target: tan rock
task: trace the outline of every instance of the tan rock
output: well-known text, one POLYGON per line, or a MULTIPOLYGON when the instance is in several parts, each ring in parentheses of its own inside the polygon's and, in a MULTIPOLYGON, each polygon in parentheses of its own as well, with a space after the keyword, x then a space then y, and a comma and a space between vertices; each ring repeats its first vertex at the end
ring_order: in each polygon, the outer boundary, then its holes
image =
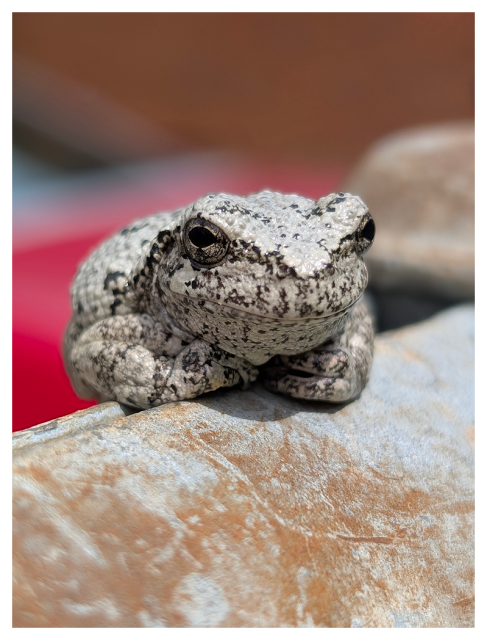
POLYGON ((428 293, 452 300, 474 299, 474 125, 468 121, 401 131, 383 139, 373 146, 347 179, 341 189, 361 196, 368 205, 377 225, 377 234, 373 248, 366 257, 372 287, 380 291, 401 291, 414 294, 428 293))
POLYGON ((445 312, 427 322, 378 336, 371 381, 358 400, 343 407, 294 400, 269 393, 256 383, 250 390, 220 392, 125 417, 118 404, 110 403, 14 435, 13 619, 15 627, 288 627, 466 627, 474 625, 473 308, 467 305, 445 312))

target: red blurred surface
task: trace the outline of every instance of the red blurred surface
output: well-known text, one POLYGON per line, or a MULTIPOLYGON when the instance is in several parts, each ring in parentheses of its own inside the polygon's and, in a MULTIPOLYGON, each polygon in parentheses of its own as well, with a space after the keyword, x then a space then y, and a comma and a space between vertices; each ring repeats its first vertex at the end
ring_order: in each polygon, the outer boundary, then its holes
POLYGON ((89 250, 100 238, 91 237, 78 240, 70 240, 14 253, 13 266, 13 430, 17 431, 95 404, 77 398, 65 373, 61 355, 62 349, 62 337, 70 317, 69 288, 73 276, 79 263, 89 250))
POLYGON ((14 236, 13 273, 13 431, 21 430, 89 406, 95 403, 81 400, 75 395, 65 374, 61 356, 63 334, 71 315, 69 296, 69 287, 78 266, 91 249, 111 233, 137 217, 183 205, 208 192, 224 191, 244 194, 267 187, 287 192, 295 192, 315 198, 325 195, 337 188, 341 175, 341 170, 310 170, 268 167, 241 167, 235 172, 229 171, 227 166, 207 172, 205 180, 189 175, 178 179, 177 188, 169 189, 162 178, 152 177, 150 186, 96 191, 83 200, 74 194, 65 196, 52 207, 51 218, 43 217, 43 229, 41 234, 38 220, 30 225, 22 223, 21 241, 16 244, 14 236), (61 215, 66 208, 70 210, 69 217, 61 215))

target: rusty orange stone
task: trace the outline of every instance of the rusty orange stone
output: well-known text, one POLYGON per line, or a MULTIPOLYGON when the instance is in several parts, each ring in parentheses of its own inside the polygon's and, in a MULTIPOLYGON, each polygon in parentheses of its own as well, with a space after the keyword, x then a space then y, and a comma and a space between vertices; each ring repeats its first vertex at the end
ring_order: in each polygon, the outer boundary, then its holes
POLYGON ((473 308, 460 307, 417 325, 378 336, 371 381, 358 400, 343 407, 293 400, 266 392, 258 383, 248 391, 228 390, 128 416, 113 402, 14 435, 14 627, 466 627, 474 625, 473 362, 473 308))

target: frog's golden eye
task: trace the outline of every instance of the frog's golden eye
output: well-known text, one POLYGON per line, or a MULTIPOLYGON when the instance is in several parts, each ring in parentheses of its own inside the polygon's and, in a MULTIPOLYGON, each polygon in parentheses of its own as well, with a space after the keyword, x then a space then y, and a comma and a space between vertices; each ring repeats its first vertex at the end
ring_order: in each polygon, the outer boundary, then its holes
POLYGON ((358 255, 364 255, 370 248, 373 242, 375 235, 375 224, 372 218, 369 214, 366 214, 363 219, 360 226, 355 233, 355 238, 358 255))
POLYGON ((188 221, 184 229, 183 236, 184 246, 190 260, 198 266, 206 267, 210 267, 220 263, 226 255, 229 245, 229 240, 222 230, 214 224, 202 218, 195 218, 188 221))

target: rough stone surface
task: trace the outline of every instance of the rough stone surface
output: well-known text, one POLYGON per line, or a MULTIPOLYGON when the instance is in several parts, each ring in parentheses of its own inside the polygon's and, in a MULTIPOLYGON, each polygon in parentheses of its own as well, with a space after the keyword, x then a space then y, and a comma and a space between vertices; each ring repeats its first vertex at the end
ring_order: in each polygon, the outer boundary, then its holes
POLYGON ((366 201, 377 225, 377 236, 373 252, 366 256, 371 286, 377 290, 418 294, 425 293, 452 300, 474 299, 474 127, 472 123, 464 122, 402 131, 383 139, 373 146, 344 183, 343 188, 358 195, 366 201))
POLYGON ((41 627, 261 626, 400 627, 466 627, 474 625, 473 308, 465 305, 443 313, 426 322, 378 336, 370 383, 357 401, 344 406, 293 400, 266 392, 258 383, 246 392, 228 390, 125 417, 115 403, 98 407, 69 417, 14 435, 14 626, 41 627))

